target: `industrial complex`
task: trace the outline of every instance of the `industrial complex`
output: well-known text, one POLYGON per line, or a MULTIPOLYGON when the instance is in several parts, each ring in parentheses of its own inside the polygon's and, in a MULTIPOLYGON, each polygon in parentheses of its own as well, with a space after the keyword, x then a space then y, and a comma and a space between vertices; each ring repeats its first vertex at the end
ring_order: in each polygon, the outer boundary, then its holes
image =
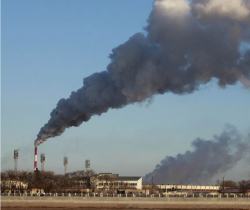
POLYGON ((190 194, 203 194, 216 196, 222 193, 227 195, 238 194, 242 194, 246 195, 250 193, 248 189, 244 190, 240 189, 233 189, 227 186, 225 188, 220 186, 194 185, 176 184, 163 184, 159 185, 143 183, 143 176, 120 176, 119 174, 107 173, 101 173, 97 174, 92 170, 90 168, 90 161, 89 159, 85 161, 85 170, 71 172, 67 172, 68 157, 63 157, 64 175, 55 175, 54 172, 49 172, 44 170, 45 154, 41 153, 40 158, 41 166, 41 170, 38 169, 37 164, 37 147, 35 147, 34 158, 34 172, 20 172, 17 170, 18 150, 14 150, 14 169, 12 172, 11 170, 1 173, 1 194, 7 194, 15 193, 38 194, 40 195, 48 193, 93 193, 100 194, 104 193, 121 194, 167 194, 171 195, 190 194))

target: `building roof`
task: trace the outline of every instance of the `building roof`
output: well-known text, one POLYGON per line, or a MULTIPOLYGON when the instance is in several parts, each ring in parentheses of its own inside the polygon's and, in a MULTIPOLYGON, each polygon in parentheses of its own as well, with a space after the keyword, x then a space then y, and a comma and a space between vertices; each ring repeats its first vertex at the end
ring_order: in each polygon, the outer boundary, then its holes
POLYGON ((119 174, 105 173, 99 173, 98 176, 109 176, 113 178, 115 178, 119 176, 119 174))
MULTIPOLYGON (((227 189, 219 191, 222 193, 243 193, 243 190, 241 189, 236 189, 238 188, 235 189, 229 188, 227 189)), ((246 192, 250 192, 250 190, 246 190, 246 192)))
MULTIPOLYGON (((119 176, 119 174, 105 173, 99 173, 98 177, 99 176, 109 176, 115 180, 120 181, 137 181, 143 177, 137 176, 119 176)), ((103 180, 105 179, 100 179, 103 180)))
POLYGON ((137 176, 139 177, 127 176, 120 176, 116 178, 118 179, 116 180, 123 181, 137 181, 142 178, 142 177, 137 176))

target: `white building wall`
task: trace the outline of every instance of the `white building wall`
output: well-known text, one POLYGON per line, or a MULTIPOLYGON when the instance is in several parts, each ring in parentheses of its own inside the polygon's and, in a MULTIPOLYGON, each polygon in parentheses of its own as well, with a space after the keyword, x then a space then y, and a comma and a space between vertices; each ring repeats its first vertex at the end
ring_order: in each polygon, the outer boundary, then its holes
POLYGON ((171 190, 172 188, 180 190, 192 190, 192 191, 196 190, 200 191, 203 190, 211 190, 215 191, 219 190, 220 186, 211 186, 207 185, 209 186, 193 185, 155 185, 159 188, 163 190, 171 190))
POLYGON ((141 190, 142 188, 142 176, 137 182, 137 189, 141 190))
POLYGON ((142 176, 139 180, 127 181, 121 181, 117 180, 113 181, 109 182, 111 181, 107 181, 99 180, 97 183, 97 189, 104 189, 102 188, 111 189, 115 189, 130 188, 128 187, 139 189, 139 190, 142 189, 142 176))

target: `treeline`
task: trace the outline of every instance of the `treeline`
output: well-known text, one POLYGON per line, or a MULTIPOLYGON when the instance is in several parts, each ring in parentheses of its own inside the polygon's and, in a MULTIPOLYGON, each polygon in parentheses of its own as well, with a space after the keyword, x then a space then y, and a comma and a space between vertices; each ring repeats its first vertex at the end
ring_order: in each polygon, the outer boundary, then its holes
POLYGON ((18 170, 16 174, 13 170, 7 170, 2 172, 1 173, 1 191, 2 193, 6 191, 17 192, 21 193, 34 190, 35 188, 39 193, 43 189, 45 193, 53 193, 57 192, 58 193, 62 192, 66 193, 70 191, 70 192, 77 193, 81 192, 86 189, 90 188, 90 177, 96 174, 93 170, 88 170, 87 172, 83 170, 79 171, 75 171, 71 173, 64 175, 56 174, 51 171, 29 172, 31 171, 19 171, 18 170))
POLYGON ((228 189, 238 189, 241 191, 239 192, 246 193, 249 189, 250 191, 250 180, 242 180, 238 182, 236 182, 231 180, 227 180, 225 181, 223 183, 223 181, 219 183, 220 187, 219 191, 222 191, 228 189))

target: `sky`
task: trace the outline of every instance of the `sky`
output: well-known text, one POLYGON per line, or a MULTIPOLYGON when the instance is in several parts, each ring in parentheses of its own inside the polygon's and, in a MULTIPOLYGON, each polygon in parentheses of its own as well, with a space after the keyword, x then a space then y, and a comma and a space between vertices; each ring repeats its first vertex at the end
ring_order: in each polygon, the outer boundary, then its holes
MULTIPOLYGON (((150 12, 154 1, 137 0, 132 2, 124 0, 91 1, 79 0, 44 0, 40 1, 26 0, 2 0, 1 11, 2 30, 1 100, 1 170, 14 169, 13 150, 19 148, 18 170, 33 170, 34 162, 34 141, 40 129, 50 119, 50 113, 61 98, 68 98, 71 92, 81 88, 84 78, 94 73, 105 70, 110 61, 108 57, 112 49, 125 42, 137 32, 144 32, 150 12)), ((64 173, 63 157, 68 156, 68 171, 83 170, 85 166, 85 160, 89 158, 91 167, 96 173, 106 172, 117 173, 124 176, 143 176, 153 170, 158 163, 168 155, 174 156, 192 149, 191 143, 195 138, 211 139, 222 132, 226 124, 234 125, 242 135, 248 135, 249 131, 250 107, 249 88, 245 88, 242 83, 224 88, 218 87, 216 79, 208 84, 201 86, 199 90, 191 94, 176 95, 172 93, 153 96, 150 101, 128 105, 121 109, 110 109, 107 113, 93 117, 87 122, 78 127, 69 128, 60 136, 49 139, 38 147, 38 154, 45 153, 45 170, 52 170, 58 173, 64 173)), ((242 161, 234 169, 224 174, 218 174, 213 180, 220 179, 224 176, 229 179, 238 180, 250 178, 246 162, 242 161)))

